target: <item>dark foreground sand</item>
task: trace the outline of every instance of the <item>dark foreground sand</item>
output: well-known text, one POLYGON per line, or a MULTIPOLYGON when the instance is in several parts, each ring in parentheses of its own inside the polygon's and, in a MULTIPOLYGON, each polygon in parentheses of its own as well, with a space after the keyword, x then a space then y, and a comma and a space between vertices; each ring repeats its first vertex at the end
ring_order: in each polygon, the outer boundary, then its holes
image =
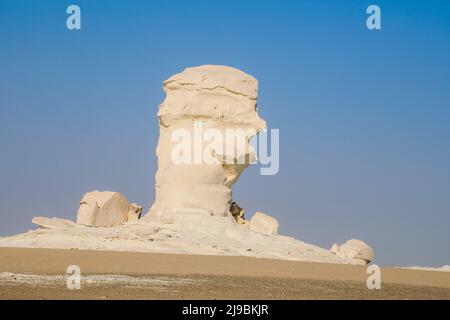
POLYGON ((368 290, 366 286, 366 267, 356 266, 272 260, 243 257, 210 256, 117 252, 41 249, 0 248, 0 273, 51 275, 65 276, 48 283, 19 281, 20 277, 10 275, 7 282, 0 280, 0 299, 450 299, 450 273, 389 268, 382 268, 382 290, 368 290), (69 265, 79 265, 83 276, 81 290, 67 290, 65 280, 66 270, 69 265), (125 275, 131 276, 116 282, 112 276, 106 281, 97 281, 94 275, 125 275))

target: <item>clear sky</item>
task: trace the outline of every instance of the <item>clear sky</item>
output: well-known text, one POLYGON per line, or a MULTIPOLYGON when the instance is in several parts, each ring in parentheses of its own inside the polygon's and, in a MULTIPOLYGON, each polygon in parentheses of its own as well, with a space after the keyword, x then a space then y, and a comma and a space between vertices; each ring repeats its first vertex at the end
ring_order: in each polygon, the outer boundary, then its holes
POLYGON ((280 172, 274 176, 260 176, 257 166, 250 168, 234 187, 234 197, 247 213, 262 211, 278 218, 281 232, 327 248, 351 238, 360 238, 374 247, 377 263, 387 265, 450 265, 450 1, 109 1, 0 0, 0 235, 8 235, 33 229, 32 216, 55 216, 74 219, 81 195, 94 189, 120 191, 131 201, 150 207, 154 198, 155 150, 158 133, 156 114, 158 104, 163 100, 162 81, 187 67, 205 64, 221 64, 236 67, 256 77, 260 84, 259 111, 270 127, 280 129, 280 172), (381 6, 382 30, 371 31, 366 28, 366 9, 371 3, 381 6), (81 30, 69 31, 66 27, 66 7, 74 3, 81 7, 81 30))

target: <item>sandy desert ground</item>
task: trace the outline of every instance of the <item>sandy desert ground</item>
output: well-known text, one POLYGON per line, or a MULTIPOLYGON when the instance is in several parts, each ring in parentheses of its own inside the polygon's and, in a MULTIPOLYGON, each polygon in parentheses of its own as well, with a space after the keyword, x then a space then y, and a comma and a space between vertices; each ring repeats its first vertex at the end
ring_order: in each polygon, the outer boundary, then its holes
POLYGON ((450 299, 450 273, 446 272, 401 269, 397 268, 382 268, 382 288, 378 290, 368 290, 366 286, 366 268, 361 266, 325 263, 317 263, 245 257, 171 254, 75 250, 9 248, 0 248, 0 299, 450 299), (66 288, 66 270, 69 265, 79 265, 82 272, 81 290, 70 290, 66 288))

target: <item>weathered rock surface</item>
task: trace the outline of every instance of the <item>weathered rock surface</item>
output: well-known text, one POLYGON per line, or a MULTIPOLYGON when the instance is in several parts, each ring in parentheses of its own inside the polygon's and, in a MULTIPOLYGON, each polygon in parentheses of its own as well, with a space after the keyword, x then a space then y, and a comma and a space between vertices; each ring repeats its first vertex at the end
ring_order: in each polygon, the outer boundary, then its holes
POLYGON ((55 217, 53 218, 43 217, 37 216, 39 217, 33 217, 32 222, 40 227, 48 229, 64 229, 76 227, 76 223, 72 221, 55 217))
POLYGON ((361 240, 355 239, 351 239, 346 242, 342 245, 334 244, 333 245, 330 251, 335 254, 344 258, 352 259, 355 264, 359 264, 366 265, 374 260, 374 252, 371 247, 361 240))
POLYGON ((135 204, 130 205, 125 197, 118 192, 114 192, 106 191, 102 192, 98 191, 93 191, 85 194, 81 200, 79 209, 77 215, 77 224, 95 227, 112 227, 121 225, 131 219, 131 221, 137 221, 143 208, 135 204))
POLYGON ((279 227, 278 221, 274 218, 261 212, 256 212, 254 216, 251 219, 249 225, 249 229, 255 232, 262 233, 268 235, 276 235, 278 232, 278 225, 279 227))
POLYGON ((258 132, 266 127, 265 121, 258 116, 257 109, 258 83, 255 78, 237 69, 225 66, 205 65, 186 69, 182 72, 171 77, 163 83, 166 97, 159 107, 158 116, 160 128, 160 134, 157 147, 158 167, 155 186, 156 192, 155 201, 151 209, 151 215, 163 215, 172 212, 185 212, 199 211, 206 212, 210 215, 230 216, 230 206, 232 202, 231 188, 243 171, 256 156, 249 144, 249 140, 258 132), (240 129, 245 148, 234 148, 230 141, 205 141, 203 134, 210 129, 226 138, 226 129, 240 129), (174 162, 174 153, 176 146, 183 139, 180 134, 189 135, 192 139, 199 138, 200 142, 193 140, 189 146, 189 155, 185 157, 186 161, 174 162), (246 161, 230 163, 238 159, 246 161), (200 153, 200 159, 194 155, 200 153), (207 160, 201 156, 205 153, 207 160))

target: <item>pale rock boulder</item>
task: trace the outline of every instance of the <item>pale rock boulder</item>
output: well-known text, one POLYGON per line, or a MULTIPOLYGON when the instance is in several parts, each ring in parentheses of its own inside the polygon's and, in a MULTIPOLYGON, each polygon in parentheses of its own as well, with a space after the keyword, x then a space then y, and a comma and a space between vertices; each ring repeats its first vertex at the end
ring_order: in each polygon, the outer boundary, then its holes
POLYGON ((138 221, 141 215, 143 208, 143 207, 135 203, 132 203, 129 208, 127 222, 134 222, 138 221))
POLYGON ((130 205, 128 201, 121 193, 117 192, 106 191, 102 192, 98 191, 93 191, 85 194, 81 200, 79 209, 77 213, 77 224, 86 226, 99 227, 113 227, 121 225, 129 220, 135 221, 139 218, 142 208, 135 204, 130 205))
POLYGON ((374 260, 374 252, 372 248, 367 244, 361 240, 357 239, 351 239, 346 242, 342 245, 334 244, 333 245, 330 251, 335 254, 341 257, 345 258, 352 259, 355 264, 367 265, 374 260))
POLYGON ((256 232, 268 235, 274 235, 278 234, 278 228, 279 226, 278 221, 274 218, 261 212, 256 212, 254 216, 251 219, 249 223, 249 229, 255 232, 256 232))
POLYGON ((337 254, 339 252, 340 248, 340 246, 336 243, 334 243, 331 248, 330 250, 333 254, 337 254))
POLYGON ((231 217, 230 208, 232 201, 232 187, 246 167, 256 158, 254 151, 249 142, 251 138, 266 127, 265 121, 259 117, 257 110, 258 82, 254 77, 232 67, 213 65, 205 65, 186 69, 164 81, 165 100, 159 106, 158 116, 160 133, 157 148, 158 168, 155 179, 155 201, 148 217, 169 215, 173 212, 206 212, 211 216, 231 217), (235 148, 226 141, 216 141, 214 145, 202 139, 205 132, 210 129, 226 138, 227 129, 239 129, 242 134, 245 148, 235 148), (180 132, 192 138, 186 161, 174 161, 174 155, 181 138, 180 132), (207 155, 211 161, 196 158, 194 154, 200 150, 207 155), (230 160, 244 160, 230 164, 230 160), (201 141, 195 141, 195 137, 200 137, 201 141), (232 153, 226 151, 228 146, 232 153))
POLYGON ((39 216, 37 217, 32 218, 32 222, 42 228, 47 229, 64 229, 73 228, 77 226, 74 222, 66 219, 63 219, 55 217, 54 218, 42 217, 39 216))

